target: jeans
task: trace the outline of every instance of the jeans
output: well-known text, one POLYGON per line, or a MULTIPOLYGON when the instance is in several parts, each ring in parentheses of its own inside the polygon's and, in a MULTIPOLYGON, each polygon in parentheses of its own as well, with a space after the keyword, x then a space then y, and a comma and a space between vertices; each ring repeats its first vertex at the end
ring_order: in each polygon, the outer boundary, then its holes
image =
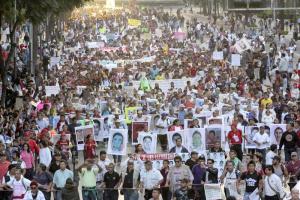
POLYGON ((135 190, 124 189, 123 191, 124 193, 124 200, 137 200, 138 198, 138 192, 135 190))
POLYGON ((97 192, 97 200, 103 200, 103 193, 104 193, 103 189, 98 189, 97 192))
POLYGON ((82 196, 83 200, 97 200, 97 194, 96 189, 86 189, 82 188, 82 196))
POLYGON ((60 190, 56 191, 54 193, 54 200, 62 200, 62 191, 60 190))
POLYGON ((104 193, 104 200, 118 200, 118 196, 119 196, 118 190, 106 190, 104 193))

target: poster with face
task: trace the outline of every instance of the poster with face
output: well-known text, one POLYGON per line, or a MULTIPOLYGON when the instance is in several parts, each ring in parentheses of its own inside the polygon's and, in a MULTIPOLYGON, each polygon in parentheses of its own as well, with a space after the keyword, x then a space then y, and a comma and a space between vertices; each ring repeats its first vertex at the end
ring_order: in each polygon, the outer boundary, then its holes
POLYGON ((207 116, 205 115, 193 115, 195 116, 193 117, 198 119, 198 122, 200 126, 200 128, 204 128, 204 127, 207 123, 207 116))
POLYGON ((211 125, 216 125, 214 124, 222 125, 223 123, 223 118, 221 117, 213 117, 208 119, 208 124, 211 125))
POLYGON ((270 127, 270 136, 271 144, 277 144, 275 145, 279 146, 280 141, 283 134, 286 130, 286 124, 273 124, 269 125, 270 127))
POLYGON ((205 137, 206 149, 208 150, 212 148, 216 142, 219 142, 221 145, 222 139, 223 137, 224 139, 224 135, 222 138, 222 126, 218 126, 216 125, 214 126, 209 126, 205 128, 205 137))
POLYGON ((156 153, 157 139, 157 134, 153 133, 147 133, 143 132, 138 135, 138 143, 142 145, 143 149, 146 153, 156 153))
POLYGON ((184 119, 184 129, 190 128, 193 124, 193 119, 184 119))
POLYGON ((137 144, 138 142, 138 138, 139 132, 148 132, 149 130, 149 122, 145 121, 146 122, 134 121, 132 123, 132 144, 137 144))
POLYGON ((109 121, 109 117, 104 117, 106 118, 101 118, 101 123, 100 121, 101 125, 101 137, 104 138, 108 138, 109 136, 109 128, 110 130, 109 121))
POLYGON ((103 138, 101 132, 101 119, 95 118, 94 120, 93 118, 94 125, 93 123, 94 127, 94 133, 95 141, 103 141, 103 138))
POLYGON ((190 151, 195 151, 199 153, 201 153, 206 150, 205 139, 205 128, 194 128, 192 129, 187 129, 185 130, 185 134, 187 137, 187 146, 190 151))
POLYGON ((87 125, 89 126, 83 126, 75 127, 75 132, 77 145, 77 149, 78 151, 83 150, 84 150, 84 146, 85 142, 87 136, 90 135, 93 137, 94 137, 94 127, 91 125, 87 125))
POLYGON ((180 138, 182 141, 182 146, 185 146, 186 148, 186 140, 185 135, 183 130, 179 131, 171 131, 167 133, 168 139, 168 145, 169 149, 170 149, 175 146, 176 146, 176 139, 180 138))
POLYGON ((217 168, 218 170, 218 176, 219 178, 222 174, 224 170, 225 162, 226 164, 225 153, 223 152, 212 152, 208 153, 208 159, 213 159, 214 161, 214 168, 217 168))
POLYGON ((128 130, 126 129, 110 129, 109 133, 109 137, 108 144, 107 153, 113 155, 126 155, 128 139, 128 130))
POLYGON ((160 119, 160 115, 158 114, 153 114, 151 118, 151 130, 154 130, 156 128, 156 124, 159 119, 160 119))
POLYGON ((257 126, 248 126, 246 127, 245 128, 245 148, 252 149, 256 148, 256 144, 253 142, 253 138, 255 135, 255 134, 259 132, 259 127, 257 126))

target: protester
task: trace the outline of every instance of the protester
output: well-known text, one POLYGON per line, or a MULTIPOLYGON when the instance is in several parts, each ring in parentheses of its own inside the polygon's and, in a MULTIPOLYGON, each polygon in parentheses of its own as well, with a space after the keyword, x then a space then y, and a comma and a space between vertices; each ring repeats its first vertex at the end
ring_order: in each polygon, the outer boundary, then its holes
POLYGON ((106 189, 103 195, 104 197, 104 199, 118 200, 119 194, 117 188, 118 190, 120 184, 121 179, 120 175, 116 172, 115 173, 114 167, 115 167, 113 163, 110 163, 107 168, 108 171, 104 174, 104 178, 102 183, 100 186, 105 188, 106 189))
MULTIPOLYGON (((141 180, 141 185, 140 187, 145 189, 145 199, 147 200, 151 199, 153 190, 154 188, 158 188, 158 186, 162 183, 163 179, 163 177, 160 172, 156 169, 153 169, 151 161, 146 161, 145 164, 145 169, 144 174, 142 171, 140 175, 141 177, 140 182, 141 180)), ((168 178, 167 181, 168 183, 168 178)))
POLYGON ((276 200, 283 199, 285 195, 285 193, 283 190, 281 179, 275 174, 274 175, 274 170, 272 166, 271 165, 267 165, 265 168, 265 174, 266 176, 264 180, 264 191, 265 199, 268 200, 276 200))
POLYGON ((127 162, 127 166, 126 170, 123 171, 121 175, 122 177, 122 191, 124 195, 124 199, 129 200, 133 200, 138 199, 138 191, 134 189, 137 188, 138 188, 140 183, 139 182, 140 176, 140 172, 136 167, 135 169, 134 163, 131 159, 127 162))
POLYGON ((62 188, 61 193, 61 199, 76 200, 80 200, 79 193, 78 194, 78 189, 74 184, 71 178, 67 178, 65 182, 66 182, 64 187, 62 188))
POLYGON ((30 199, 41 200, 45 200, 44 194, 39 190, 38 189, 38 183, 33 181, 30 184, 30 188, 31 190, 26 192, 24 198, 25 199, 30 199))

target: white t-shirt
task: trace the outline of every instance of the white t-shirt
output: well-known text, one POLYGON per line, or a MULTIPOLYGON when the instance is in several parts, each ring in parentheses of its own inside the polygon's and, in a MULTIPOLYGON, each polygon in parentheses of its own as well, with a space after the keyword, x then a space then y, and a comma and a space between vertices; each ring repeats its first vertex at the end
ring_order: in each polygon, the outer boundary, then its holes
POLYGON ((266 165, 272 165, 272 163, 274 156, 278 155, 272 151, 269 151, 266 155, 266 165))
POLYGON ((269 145, 270 139, 267 133, 264 132, 262 135, 260 132, 257 132, 253 138, 253 141, 255 141, 261 144, 257 145, 259 144, 256 144, 256 148, 259 149, 266 149, 269 145))
POLYGON ((31 191, 27 191, 24 197, 24 200, 45 200, 44 194, 40 191, 38 191, 37 196, 35 199, 33 199, 31 191))
MULTIPOLYGON (((10 180, 7 184, 12 188, 13 188, 13 196, 21 196, 26 193, 28 187, 29 189, 31 181, 25 178, 21 177, 22 178, 18 181, 14 178, 10 180)), ((18 199, 14 198, 14 200, 23 200, 23 198, 18 199)))
POLYGON ((163 177, 160 172, 156 169, 152 169, 148 171, 146 169, 144 172, 140 174, 141 180, 142 183, 143 181, 144 187, 145 189, 152 190, 162 179, 163 181, 163 177))

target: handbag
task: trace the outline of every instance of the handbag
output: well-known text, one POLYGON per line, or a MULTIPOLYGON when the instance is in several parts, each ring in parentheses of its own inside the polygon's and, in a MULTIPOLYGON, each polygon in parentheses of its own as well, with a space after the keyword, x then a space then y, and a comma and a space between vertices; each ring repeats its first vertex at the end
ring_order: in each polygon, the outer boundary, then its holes
MULTIPOLYGON (((279 198, 277 199, 282 199, 280 197, 280 193, 273 188, 270 183, 269 178, 267 178, 267 182, 271 190, 275 192, 277 197, 279 198)), ((285 194, 284 195, 285 197, 285 194)))

